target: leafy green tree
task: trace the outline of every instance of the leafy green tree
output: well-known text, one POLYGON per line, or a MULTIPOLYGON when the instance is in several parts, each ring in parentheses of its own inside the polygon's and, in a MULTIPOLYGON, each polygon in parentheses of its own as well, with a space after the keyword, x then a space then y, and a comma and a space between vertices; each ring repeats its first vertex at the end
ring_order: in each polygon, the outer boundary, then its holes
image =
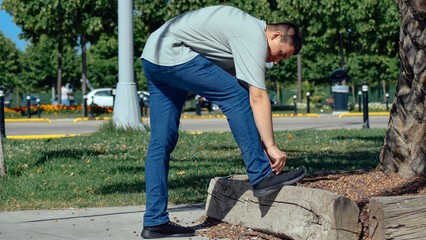
MULTIPOLYGON (((57 77, 57 69, 56 71, 58 51, 57 43, 46 35, 41 35, 36 43, 26 47, 26 51, 21 54, 20 63, 21 63, 22 71, 18 78, 26 84, 21 88, 25 91, 29 92, 38 90, 45 91, 49 90, 54 84, 55 80, 57 77)), ((75 84, 76 82, 78 71, 77 50, 72 48, 69 46, 65 46, 63 50, 63 59, 65 63, 62 73, 62 81, 75 84)))
POLYGON ((110 87, 118 82, 118 45, 117 38, 108 36, 104 33, 100 38, 96 44, 89 46, 87 57, 88 61, 88 78, 93 86, 96 88, 106 87, 110 87))
POLYGON ((15 87, 19 85, 19 81, 17 77, 21 71, 19 57, 20 51, 16 47, 14 43, 8 38, 4 36, 0 30, 0 84, 6 87, 9 92, 15 87))
MULTIPOLYGON (((13 21, 19 26, 20 26, 23 32, 19 37, 31 40, 32 43, 37 43, 42 35, 44 34, 56 40, 58 44, 57 47, 58 51, 57 60, 57 88, 59 93, 62 83, 63 62, 62 58, 64 42, 71 43, 76 41, 75 36, 71 35, 69 31, 67 31, 67 18, 65 8, 61 0, 44 0, 40 1, 28 0, 4 0, 2 3, 2 8, 8 12, 13 17, 13 21)), ((58 94, 59 103, 62 95, 58 94)))
MULTIPOLYGON (((82 93, 86 95, 86 77, 87 73, 86 56, 86 44, 90 43, 94 44, 99 38, 102 33, 112 33, 116 27, 117 17, 117 0, 98 0, 94 1, 84 0, 72 0, 68 1, 54 0, 25 0, 21 1, 15 0, 4 0, 2 3, 2 8, 12 15, 14 22, 21 27, 24 32, 22 36, 36 43, 41 35, 45 34, 57 41, 58 45, 58 90, 60 90, 63 64, 62 57, 64 44, 75 46, 78 39, 82 54, 82 93)), ((59 93, 58 98, 61 98, 59 93)))
POLYGON ((98 0, 94 1, 86 0, 73 0, 64 2, 64 6, 66 19, 66 26, 64 30, 68 32, 72 36, 78 38, 81 50, 82 72, 82 95, 84 96, 87 91, 86 87, 87 73, 87 65, 86 52, 88 43, 95 44, 100 38, 102 34, 113 35, 117 27, 117 7, 118 5, 117 0, 98 0))

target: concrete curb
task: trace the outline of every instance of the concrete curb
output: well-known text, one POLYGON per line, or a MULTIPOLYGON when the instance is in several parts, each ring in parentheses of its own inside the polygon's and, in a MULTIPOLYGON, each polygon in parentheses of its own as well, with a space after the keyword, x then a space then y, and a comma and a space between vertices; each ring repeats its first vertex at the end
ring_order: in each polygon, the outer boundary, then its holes
POLYGON ((58 134, 56 135, 27 135, 17 136, 19 135, 11 136, 6 136, 7 139, 40 139, 57 138, 69 137, 80 136, 88 136, 91 134, 58 134))
MULTIPOLYGON (((390 115, 390 113, 388 112, 369 112, 368 116, 383 116, 390 115)), ((338 118, 340 118, 346 116, 363 116, 363 113, 343 113, 338 116, 338 118)))
POLYGON ((30 118, 26 119, 5 119, 5 122, 36 122, 45 121, 49 123, 53 123, 52 122, 50 119, 44 118, 30 118))
MULTIPOLYGON (((317 114, 295 114, 297 115, 291 114, 272 114, 272 117, 314 117, 319 118, 321 117, 317 114)), ((203 116, 182 116, 181 119, 195 119, 212 118, 226 118, 226 116, 224 115, 207 115, 203 116)))
MULTIPOLYGON (((105 120, 110 120, 113 118, 111 117, 96 117, 92 118, 77 118, 72 122, 75 123, 79 121, 90 121, 105 120)), ((142 121, 144 122, 147 120, 143 117, 142 116, 142 121)))

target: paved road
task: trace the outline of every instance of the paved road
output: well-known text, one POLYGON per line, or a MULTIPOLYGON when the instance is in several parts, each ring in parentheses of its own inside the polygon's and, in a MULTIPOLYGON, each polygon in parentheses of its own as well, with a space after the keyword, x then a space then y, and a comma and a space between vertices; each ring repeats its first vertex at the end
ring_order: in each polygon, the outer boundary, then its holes
MULTIPOLYGON (((63 119, 53 120, 52 118, 52 123, 44 122, 6 122, 6 136, 41 135, 74 134, 84 134, 96 132, 105 121, 100 120, 96 121, 80 121, 73 123, 74 119, 63 119)), ((338 116, 329 114, 322 114, 320 118, 310 117, 273 117, 274 130, 309 129, 331 129, 336 128, 361 129, 363 120, 362 116, 349 116, 338 118, 338 116)), ((190 132, 219 131, 230 131, 226 119, 222 118, 209 118, 205 119, 181 119, 181 130, 190 132)), ((370 128, 386 128, 389 120, 389 116, 370 116, 370 128)), ((149 119, 145 122, 149 127, 149 119)))

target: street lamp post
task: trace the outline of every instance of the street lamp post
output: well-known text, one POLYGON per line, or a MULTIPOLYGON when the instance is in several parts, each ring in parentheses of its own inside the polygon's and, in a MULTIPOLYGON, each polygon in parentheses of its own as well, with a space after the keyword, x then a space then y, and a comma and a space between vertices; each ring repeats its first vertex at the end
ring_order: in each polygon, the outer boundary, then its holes
POLYGON ((119 67, 118 71, 119 75, 119 81, 117 85, 117 93, 114 106, 113 115, 113 121, 115 126, 129 129, 138 129, 145 130, 139 109, 137 90, 134 75, 134 59, 133 50, 134 46, 133 27, 133 0, 119 0, 118 3, 118 63, 119 67))
POLYGON ((83 114, 86 119, 87 116, 87 95, 84 95, 83 98, 83 114))
POLYGON ((37 105, 37 113, 39 119, 41 116, 40 104, 41 104, 40 98, 38 98, 36 99, 37 105))
POLYGON ((308 91, 306 92, 307 100, 307 113, 310 113, 310 92, 308 91))
POLYGON ((5 88, 4 86, 0 86, 0 121, 1 135, 4 139, 6 137, 5 132, 5 125, 4 108, 4 96, 5 88))
POLYGON ((31 98, 30 95, 27 95, 26 98, 27 102, 27 106, 28 110, 27 118, 31 118, 30 106, 30 102, 31 98))
POLYGON ((94 97, 92 94, 91 100, 92 98, 91 105, 91 117, 94 118, 94 97))
POLYGON ((361 112, 361 111, 362 107, 361 109, 362 95, 362 91, 358 91, 358 100, 359 112, 361 112))
POLYGON ((297 102, 296 104, 297 96, 295 95, 293 95, 294 110, 294 116, 298 115, 297 114, 297 102))
POLYGON ((385 98, 386 96, 386 110, 388 113, 389 109, 389 93, 386 93, 385 98))
POLYGON ((362 86, 363 100, 363 128, 370 128, 369 124, 368 107, 368 82, 363 82, 362 86))
POLYGON ((116 89, 116 85, 112 85, 112 88, 111 93, 113 97, 113 108, 115 103, 116 89))

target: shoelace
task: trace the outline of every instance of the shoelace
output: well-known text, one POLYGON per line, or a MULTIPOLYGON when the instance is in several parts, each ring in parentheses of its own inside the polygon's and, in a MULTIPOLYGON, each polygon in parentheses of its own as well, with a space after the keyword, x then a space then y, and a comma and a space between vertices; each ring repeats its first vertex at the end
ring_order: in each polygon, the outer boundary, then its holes
POLYGON ((177 227, 186 228, 174 222, 171 221, 170 220, 168 225, 173 225, 171 226, 177 227))

